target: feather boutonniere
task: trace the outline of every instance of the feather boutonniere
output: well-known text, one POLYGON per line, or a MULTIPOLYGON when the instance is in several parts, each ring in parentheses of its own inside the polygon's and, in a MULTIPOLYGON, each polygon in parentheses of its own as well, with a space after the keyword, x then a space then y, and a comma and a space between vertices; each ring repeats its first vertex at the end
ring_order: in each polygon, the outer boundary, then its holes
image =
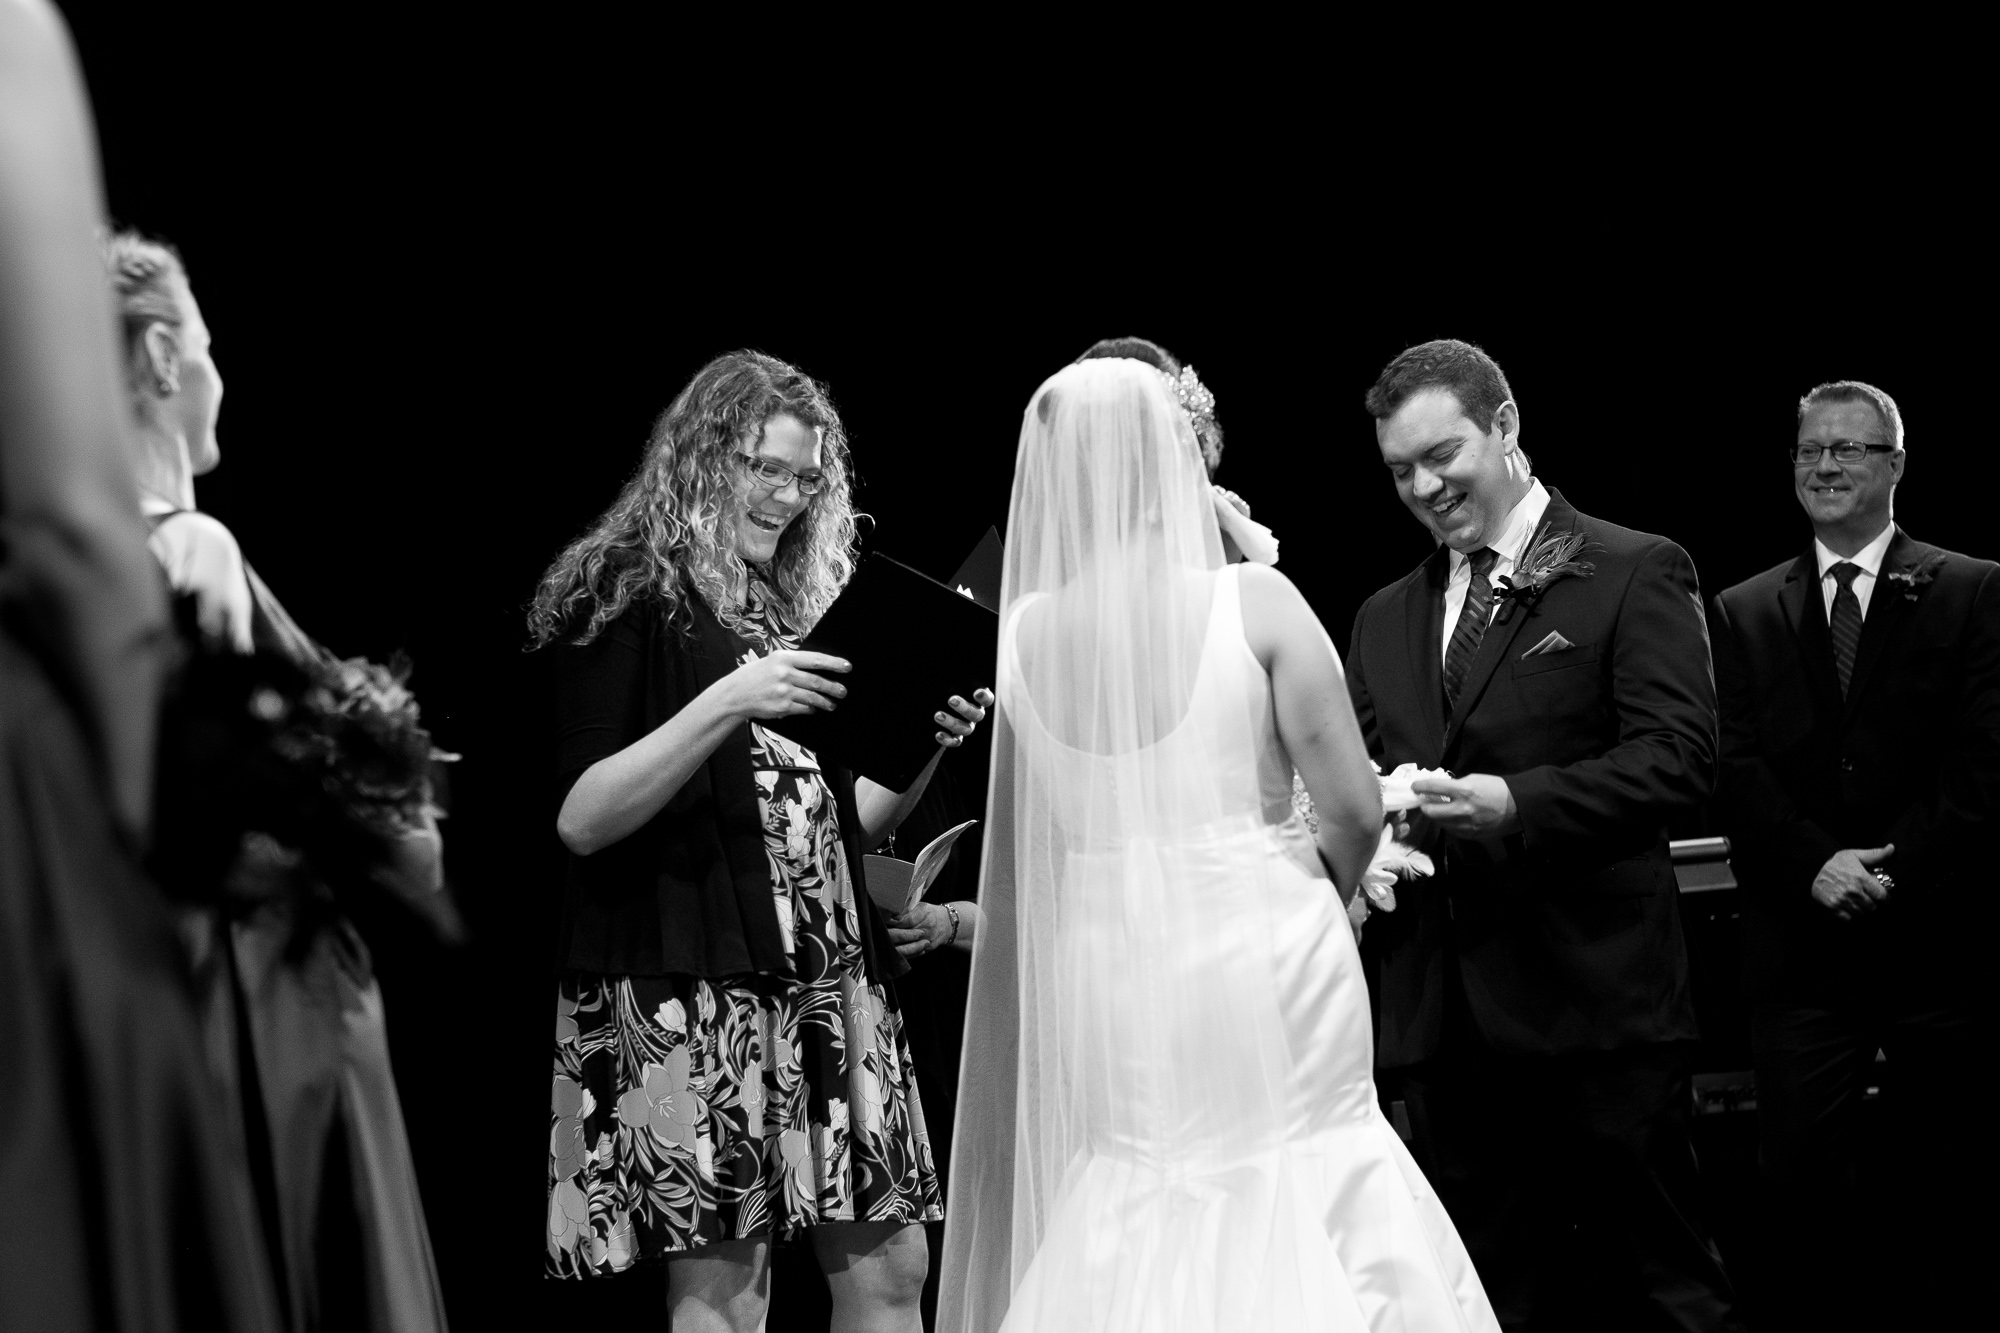
POLYGON ((1595 574, 1595 563, 1575 558, 1591 547, 1585 536, 1574 530, 1558 534, 1550 533, 1544 528, 1531 542, 1512 573, 1501 577, 1493 595, 1498 608, 1496 618, 1498 623, 1506 623, 1517 604, 1533 605, 1551 584, 1564 577, 1590 578, 1595 574))
POLYGON ((1886 579, 1901 585, 1906 600, 1914 601, 1918 600, 1918 590, 1934 581, 1937 571, 1945 564, 1946 554, 1940 551, 1933 551, 1909 569, 1887 573, 1886 579))

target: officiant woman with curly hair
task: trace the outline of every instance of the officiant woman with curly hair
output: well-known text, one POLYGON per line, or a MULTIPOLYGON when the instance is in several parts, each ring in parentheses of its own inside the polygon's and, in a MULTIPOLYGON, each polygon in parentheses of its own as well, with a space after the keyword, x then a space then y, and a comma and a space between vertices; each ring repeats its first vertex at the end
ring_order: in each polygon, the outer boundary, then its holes
MULTIPOLYGON (((889 834, 919 799, 936 761, 900 795, 849 774, 761 723, 839 706, 847 662, 797 648, 854 570, 855 527, 847 437, 825 389, 787 363, 740 351, 703 366, 659 420, 638 471, 592 529, 561 554, 544 577, 528 619, 536 646, 556 645, 559 835, 570 853, 560 919, 547 1248, 550 1275, 588 1278, 663 1259, 674 1329, 761 1329, 772 1241, 807 1230, 832 1292, 835 1328, 915 1330, 927 1262, 923 1223, 943 1215, 932 1156, 890 979, 906 969, 857 878, 863 852, 889 834)), ((936 712, 940 747, 960 745, 992 701, 984 691, 936 712)))

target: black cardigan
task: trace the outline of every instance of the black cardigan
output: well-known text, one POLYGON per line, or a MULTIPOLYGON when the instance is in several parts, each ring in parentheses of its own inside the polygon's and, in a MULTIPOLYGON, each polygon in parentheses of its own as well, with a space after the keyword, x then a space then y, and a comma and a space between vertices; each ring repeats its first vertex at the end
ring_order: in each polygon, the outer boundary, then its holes
MULTIPOLYGON (((735 730, 651 821, 619 842, 588 857, 570 854, 558 936, 558 968, 612 975, 684 975, 710 979, 761 974, 783 979, 794 974, 779 931, 746 723, 735 730)), ((583 771, 650 733, 737 665, 753 644, 729 630, 690 589, 673 620, 658 597, 637 599, 586 646, 561 645, 556 657, 557 809, 583 771)), ((863 862, 853 776, 845 769, 823 764, 823 774, 834 797, 861 925, 861 945, 871 981, 880 981, 907 972, 908 964, 893 949, 861 881, 863 862)))

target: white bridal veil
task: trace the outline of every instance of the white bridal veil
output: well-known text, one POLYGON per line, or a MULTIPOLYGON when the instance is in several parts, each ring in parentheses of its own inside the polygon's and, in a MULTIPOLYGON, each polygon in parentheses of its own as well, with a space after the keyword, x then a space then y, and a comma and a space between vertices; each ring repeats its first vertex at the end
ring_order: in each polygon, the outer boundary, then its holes
POLYGON ((1159 373, 1137 361, 1101 358, 1064 368, 1036 391, 1023 418, 1007 536, 988 837, 951 1169, 938 1329, 958 1333, 1010 1328, 1115 1328, 1131 1323, 1130 1292, 1175 1292, 1189 1313, 1234 1309, 1247 1320, 1268 1307, 1254 1289, 1289 1243, 1286 1190, 1270 1159, 1284 1144, 1289 1071, 1258 866, 1266 863, 1247 689, 1196 691, 1205 672, 1243 673, 1247 648, 1209 639, 1223 561, 1211 492, 1191 427, 1159 373), (1252 1256, 1221 1273, 1217 1255, 1252 1256))

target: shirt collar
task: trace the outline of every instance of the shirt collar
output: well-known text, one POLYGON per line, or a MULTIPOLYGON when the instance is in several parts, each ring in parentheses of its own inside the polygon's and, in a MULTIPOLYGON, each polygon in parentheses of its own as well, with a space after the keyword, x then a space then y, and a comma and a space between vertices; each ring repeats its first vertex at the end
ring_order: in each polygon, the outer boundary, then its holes
POLYGON ((1864 573, 1872 578, 1877 577, 1896 529, 1892 520, 1879 535, 1851 557, 1840 557, 1816 537, 1814 545, 1820 577, 1825 578, 1832 567, 1845 559, 1859 566, 1864 573))
MULTIPOLYGON (((1537 477, 1528 491, 1510 513, 1499 534, 1489 545, 1501 559, 1511 565, 1517 565, 1527 543, 1540 523, 1550 501, 1549 492, 1537 477)), ((1455 575, 1469 559, 1468 554, 1453 550, 1451 554, 1451 572, 1455 575)))
POLYGON ((178 511, 178 506, 167 500, 142 490, 139 495, 139 506, 141 515, 149 519, 178 511))

